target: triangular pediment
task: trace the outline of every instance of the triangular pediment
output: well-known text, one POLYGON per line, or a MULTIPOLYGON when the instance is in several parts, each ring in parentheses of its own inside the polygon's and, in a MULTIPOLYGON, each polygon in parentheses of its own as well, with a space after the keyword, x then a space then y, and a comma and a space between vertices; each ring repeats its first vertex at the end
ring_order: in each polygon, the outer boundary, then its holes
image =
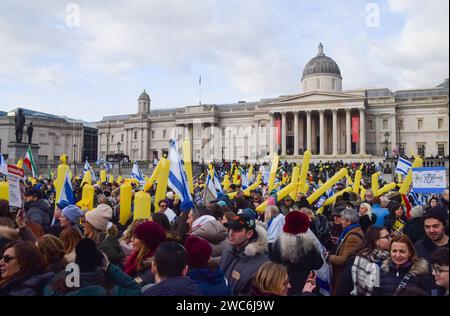
POLYGON ((336 92, 324 92, 314 91, 300 94, 287 96, 283 96, 278 99, 270 103, 275 104, 290 104, 294 103, 296 104, 300 103, 321 102, 326 102, 359 101, 363 100, 366 96, 360 94, 356 94, 336 92))

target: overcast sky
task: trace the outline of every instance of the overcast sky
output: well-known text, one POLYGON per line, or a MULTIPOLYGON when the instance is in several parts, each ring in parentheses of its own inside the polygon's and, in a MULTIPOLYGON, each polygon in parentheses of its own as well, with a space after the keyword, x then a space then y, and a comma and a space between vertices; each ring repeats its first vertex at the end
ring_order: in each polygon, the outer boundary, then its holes
POLYGON ((434 87, 448 77, 449 61, 449 0, 389 0, 385 1, 341 0, 316 1, 298 0, 143 0, 73 1, 47 0, 34 1, 2 0, 0 4, 0 110, 8 111, 18 106, 44 112, 90 121, 102 120, 102 116, 137 113, 137 98, 145 88, 150 95, 152 109, 159 109, 199 104, 199 76, 201 76, 201 103, 224 104, 242 100, 252 101, 300 92, 300 80, 304 65, 316 55, 319 42, 324 44, 324 52, 338 63, 343 77, 343 90, 384 86, 392 90, 434 87))

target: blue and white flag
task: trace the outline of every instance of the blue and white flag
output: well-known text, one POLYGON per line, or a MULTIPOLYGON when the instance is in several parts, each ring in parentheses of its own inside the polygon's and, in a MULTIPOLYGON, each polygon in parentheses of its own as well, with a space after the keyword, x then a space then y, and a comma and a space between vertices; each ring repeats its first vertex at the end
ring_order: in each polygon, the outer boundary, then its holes
POLYGON ((178 152, 177 144, 175 140, 170 140, 170 147, 168 157, 169 162, 170 160, 170 168, 169 173, 168 186, 180 197, 181 203, 181 210, 189 210, 194 207, 193 200, 191 195, 189 191, 189 187, 187 178, 184 166, 184 162, 182 161, 178 152))
POLYGON ((327 197, 329 198, 333 196, 334 195, 334 191, 333 188, 331 188, 327 190, 326 193, 327 197))
POLYGON ((241 185, 242 189, 244 189, 248 188, 249 184, 249 181, 246 174, 244 173, 242 173, 241 176, 241 185))
POLYGON ((319 199, 316 204, 316 208, 318 208, 318 209, 322 207, 323 204, 326 200, 326 196, 322 195, 319 199))
POLYGON ((220 181, 219 177, 216 171, 214 169, 214 183, 215 189, 219 192, 223 193, 223 191, 220 181))
POLYGON ((83 173, 83 177, 86 172, 90 172, 92 181, 96 182, 97 180, 97 178, 90 165, 88 161, 86 159, 84 166, 83 173))
POLYGON ((105 159, 101 158, 99 159, 95 162, 98 167, 103 166, 106 171, 109 172, 112 168, 112 167, 111 163, 107 162, 105 159))
POLYGON ((66 172, 66 174, 62 188, 58 203, 59 203, 62 201, 67 201, 70 205, 74 205, 75 204, 75 200, 73 192, 73 188, 69 177, 69 172, 66 172))
POLYGON ((268 171, 264 171, 262 174, 262 178, 263 184, 268 184, 268 183, 270 176, 270 172, 268 171))
MULTIPOLYGON (((209 192, 213 200, 217 199, 217 191, 215 185, 215 179, 210 177, 209 171, 206 180, 206 184, 205 186, 209 192)), ((202 199, 205 200, 205 197, 202 199)))
POLYGON ((403 176, 407 176, 409 171, 412 166, 412 163, 409 161, 400 157, 399 157, 395 173, 399 173, 405 175, 403 176))
POLYGON ((137 161, 135 161, 133 166, 131 174, 131 178, 137 179, 139 182, 144 181, 144 177, 140 171, 138 166, 137 161))
POLYGON ((0 173, 2 173, 6 175, 8 174, 8 168, 7 163, 4 158, 3 155, 0 154, 0 173))

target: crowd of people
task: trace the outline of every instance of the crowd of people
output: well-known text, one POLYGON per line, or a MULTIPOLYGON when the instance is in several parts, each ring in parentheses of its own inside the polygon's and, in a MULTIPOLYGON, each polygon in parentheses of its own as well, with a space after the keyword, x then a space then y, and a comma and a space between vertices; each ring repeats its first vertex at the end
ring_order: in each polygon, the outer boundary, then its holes
MULTIPOLYGON (((449 191, 431 197, 425 205, 411 205, 412 200, 395 190, 376 197, 367 182, 361 181, 366 190, 364 198, 352 192, 341 193, 333 203, 322 208, 306 199, 323 183, 343 167, 354 171, 360 169, 360 164, 337 163, 312 164, 308 177, 309 191, 277 200, 277 190, 269 191, 266 183, 246 195, 239 184, 231 184, 226 192, 216 192, 217 198, 206 203, 197 202, 194 207, 185 207, 171 189, 167 188, 165 199, 154 201, 156 186, 151 187, 148 192, 152 198, 151 218, 133 220, 133 212, 124 225, 120 221, 120 182, 95 183, 94 209, 85 211, 64 201, 55 204, 54 179, 38 180, 34 185, 27 181, 23 209, 17 210, 10 207, 8 201, 0 200, 0 296, 242 296, 318 296, 325 295, 348 296, 449 296, 449 251, 448 247, 449 191), (267 207, 260 213, 256 209, 264 202, 267 207), (79 272, 70 283, 73 271, 79 272), (72 271, 69 266, 79 267, 72 271), (157 212, 154 203, 160 207, 157 212)), ((195 196, 203 196, 207 169, 195 177, 195 196)), ((73 178, 72 183, 76 202, 83 198, 81 179, 73 178)), ((361 168, 365 177, 379 171, 375 164, 366 164, 361 168)), ((279 178, 291 174, 293 165, 280 164, 279 178)), ((342 181, 331 187, 334 194, 346 188, 342 181)), ((216 169, 221 175, 232 166, 216 165, 216 169)), ((133 195, 141 189, 133 183, 133 195)), ((254 173, 262 171, 256 166, 254 173)))

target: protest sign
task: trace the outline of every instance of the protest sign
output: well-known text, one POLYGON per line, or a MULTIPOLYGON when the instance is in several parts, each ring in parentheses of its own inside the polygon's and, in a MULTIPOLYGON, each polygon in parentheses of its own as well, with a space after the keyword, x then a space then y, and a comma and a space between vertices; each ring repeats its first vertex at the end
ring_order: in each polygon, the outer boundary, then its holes
POLYGON ((412 168, 413 187, 415 193, 441 193, 446 187, 446 172, 445 167, 426 167, 422 168, 412 168))
POLYGON ((22 206, 22 199, 21 194, 20 181, 23 180, 24 174, 23 168, 22 170, 14 165, 12 165, 8 164, 8 172, 9 194, 9 205, 14 207, 21 208, 22 206))

